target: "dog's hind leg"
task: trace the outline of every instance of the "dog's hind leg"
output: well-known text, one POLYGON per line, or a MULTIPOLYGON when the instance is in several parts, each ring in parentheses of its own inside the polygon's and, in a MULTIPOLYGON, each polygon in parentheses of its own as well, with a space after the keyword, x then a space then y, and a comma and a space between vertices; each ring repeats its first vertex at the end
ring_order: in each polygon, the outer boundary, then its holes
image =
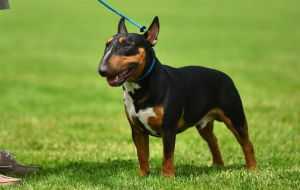
POLYGON ((225 123, 228 128, 234 135, 241 146, 244 154, 247 169, 253 170, 256 169, 256 161, 255 157, 254 150, 252 143, 250 140, 248 132, 248 128, 246 119, 244 119, 243 123, 239 125, 237 123, 239 122, 234 122, 234 120, 228 117, 223 113, 222 112, 221 117, 222 121, 225 123))
POLYGON ((224 164, 219 148, 218 144, 217 139, 213 132, 213 121, 209 121, 206 126, 203 128, 202 129, 200 125, 197 125, 196 127, 200 135, 207 143, 209 148, 212 155, 213 163, 213 165, 218 166, 224 166, 224 164))
POLYGON ((226 125, 234 135, 241 146, 244 154, 247 169, 256 169, 256 163, 253 145, 252 144, 249 138, 248 129, 246 118, 243 107, 241 98, 234 84, 230 78, 226 77, 223 84, 222 88, 220 90, 219 102, 220 109, 218 109, 218 120, 224 122, 226 125))

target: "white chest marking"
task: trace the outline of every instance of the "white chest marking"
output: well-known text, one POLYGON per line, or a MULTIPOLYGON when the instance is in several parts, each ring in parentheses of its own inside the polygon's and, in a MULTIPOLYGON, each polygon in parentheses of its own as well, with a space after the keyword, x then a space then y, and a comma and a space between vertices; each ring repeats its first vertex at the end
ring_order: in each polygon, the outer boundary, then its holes
POLYGON ((133 100, 129 93, 134 93, 135 89, 139 89, 141 87, 138 84, 134 83, 125 82, 124 85, 125 90, 124 91, 124 101, 127 112, 131 120, 132 120, 133 115, 134 116, 136 116, 136 113, 134 105, 133 100))
POLYGON ((133 100, 129 93, 134 93, 135 90, 140 88, 139 84, 126 82, 124 85, 125 90, 124 91, 124 101, 127 112, 131 120, 132 120, 132 117, 137 117, 139 120, 144 126, 151 134, 156 135, 157 133, 148 125, 148 121, 150 117, 156 117, 156 115, 152 107, 150 107, 140 110, 136 113, 133 100))

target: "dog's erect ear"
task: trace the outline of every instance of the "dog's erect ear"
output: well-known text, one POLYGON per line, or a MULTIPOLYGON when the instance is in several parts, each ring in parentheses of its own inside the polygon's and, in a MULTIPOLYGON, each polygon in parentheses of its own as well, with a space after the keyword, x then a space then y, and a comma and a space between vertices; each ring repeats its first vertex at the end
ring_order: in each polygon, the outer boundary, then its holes
POLYGON ((157 16, 153 19, 152 23, 147 31, 144 35, 148 42, 153 46, 156 44, 158 38, 159 30, 159 19, 157 16))
POLYGON ((118 25, 118 33, 121 34, 119 33, 126 34, 127 33, 127 29, 125 23, 125 19, 126 18, 122 17, 119 22, 118 25))

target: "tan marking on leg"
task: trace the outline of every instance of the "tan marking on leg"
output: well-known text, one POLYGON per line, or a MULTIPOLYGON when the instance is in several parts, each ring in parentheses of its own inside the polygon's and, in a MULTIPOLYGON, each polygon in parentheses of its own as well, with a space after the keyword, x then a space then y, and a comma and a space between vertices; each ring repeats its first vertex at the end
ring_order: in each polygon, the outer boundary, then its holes
POLYGON ((149 136, 146 134, 133 130, 132 133, 133 138, 135 146, 136 146, 137 154, 139 162, 140 167, 139 170, 139 175, 141 176, 145 176, 149 174, 150 173, 149 162, 149 136))
POLYGON ((174 157, 174 153, 171 153, 171 155, 167 157, 164 157, 162 171, 162 175, 166 177, 174 177, 175 175, 175 168, 173 163, 174 157))
POLYGON ((213 165, 220 166, 224 166, 224 164, 219 148, 218 144, 217 139, 213 132, 213 121, 211 121, 203 128, 202 128, 199 126, 197 126, 198 131, 201 137, 206 141, 208 145, 213 158, 213 165))
POLYGON ((252 144, 249 138, 248 131, 247 123, 245 120, 245 125, 243 130, 244 130, 242 135, 235 129, 232 122, 230 118, 225 115, 223 111, 219 109, 218 112, 220 118, 226 125, 234 135, 241 146, 243 151, 246 162, 246 165, 247 169, 251 169, 251 170, 256 168, 256 162, 253 145, 252 144))
POLYGON ((247 169, 253 170, 256 169, 256 162, 254 150, 253 146, 249 138, 248 132, 246 127, 245 134, 241 135, 237 132, 235 128, 231 125, 232 126, 227 126, 234 135, 241 146, 243 151, 246 162, 246 165, 247 169))
POLYGON ((137 154, 139 162, 139 175, 141 176, 145 176, 149 174, 150 173, 149 160, 149 136, 146 134, 145 134, 136 117, 131 118, 128 113, 125 107, 125 112, 129 122, 132 129, 132 136, 134 143, 136 147, 137 154))
POLYGON ((167 131, 162 131, 166 133, 163 133, 162 135, 163 147, 163 158, 162 171, 162 175, 166 177, 173 177, 175 176, 174 157, 175 146, 176 138, 176 134, 174 134, 173 132, 167 131), (171 134, 172 132, 173 134, 171 134))

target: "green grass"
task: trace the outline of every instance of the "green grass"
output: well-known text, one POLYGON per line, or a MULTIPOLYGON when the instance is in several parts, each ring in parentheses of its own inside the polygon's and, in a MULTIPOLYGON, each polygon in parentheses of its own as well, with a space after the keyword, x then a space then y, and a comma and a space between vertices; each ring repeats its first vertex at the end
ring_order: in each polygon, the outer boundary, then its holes
MULTIPOLYGON (((130 129, 123 111, 121 88, 111 88, 97 74, 97 65, 103 50, 105 40, 115 32, 118 18, 100 7, 95 0, 54 0, 48 1, 28 0, 11 2, 11 11, 0 11, 0 149, 7 149, 14 153, 21 162, 39 164, 43 169, 36 175, 25 178, 23 184, 9 189, 166 189, 300 189, 300 47, 299 2, 295 0, 233 1, 202 0, 182 1, 162 1, 156 0, 145 2, 135 0, 111 2, 142 23, 150 23, 154 15, 160 16, 161 30, 156 52, 163 63, 175 66, 190 65, 203 65, 221 70, 232 76, 240 92, 244 102, 258 163, 258 171, 253 173, 246 172, 243 167, 244 161, 240 148, 231 134, 222 124, 218 124, 215 129, 226 165, 224 169, 210 168, 211 156, 205 143, 193 128, 178 136, 175 155, 177 170, 176 179, 166 179, 160 176, 160 171, 162 152, 161 139, 151 138, 151 161, 152 171, 149 177, 143 178, 137 177, 137 160, 131 138, 130 129)), ((129 26, 130 30, 136 31, 135 27, 129 26)))

